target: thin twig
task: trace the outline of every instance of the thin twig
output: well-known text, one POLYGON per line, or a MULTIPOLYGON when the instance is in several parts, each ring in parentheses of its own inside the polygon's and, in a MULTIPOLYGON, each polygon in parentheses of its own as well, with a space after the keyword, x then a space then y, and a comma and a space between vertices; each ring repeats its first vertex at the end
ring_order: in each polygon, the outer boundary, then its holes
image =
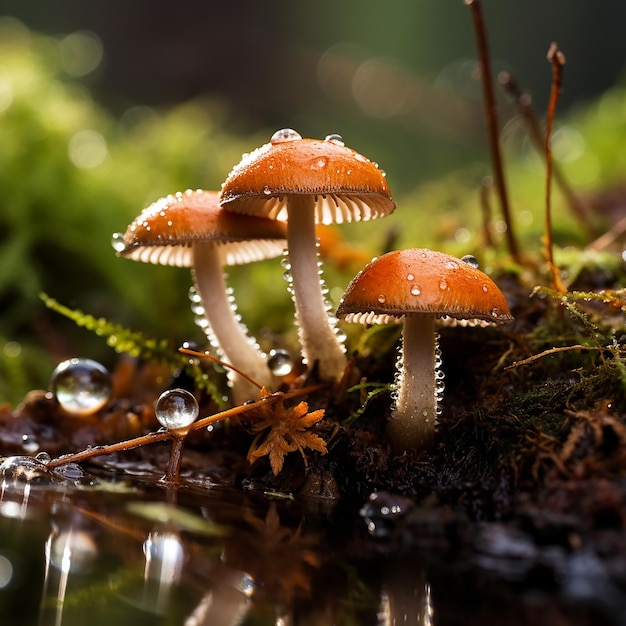
MULTIPOLYGON (((51 469, 71 463, 79 463, 100 456, 133 449, 148 444, 174 439, 176 435, 166 430, 160 430, 131 439, 116 443, 91 447, 80 452, 66 454, 51 460, 45 464, 47 468, 51 469)), ((194 431, 265 405, 317 391, 328 386, 326 382, 285 393, 278 392, 267 395, 255 402, 234 407, 196 421, 189 427, 189 431, 194 431)))
MULTIPOLYGON (((519 112, 526 123, 531 141, 543 158, 544 156, 544 134, 538 119, 533 109, 531 96, 528 92, 521 90, 515 78, 508 72, 504 71, 499 73, 498 80, 506 92, 515 102, 519 112)), ((590 238, 599 237, 599 232, 587 215, 588 209, 577 194, 573 190, 564 173, 557 163, 552 163, 552 175, 573 215, 577 218, 581 226, 590 238)))
POLYGON ((504 173, 503 163, 499 140, 499 129, 497 113, 497 107, 492 80, 492 73, 486 33, 479 0, 464 0, 472 11, 473 22, 479 57, 485 107, 487 129, 495 184, 500 202, 503 218, 507 227, 506 236, 509 252, 515 262, 521 263, 521 258, 512 219, 504 173))
POLYGON ((260 390, 262 390, 262 385, 250 377, 247 373, 230 363, 228 363, 213 355, 207 352, 201 352, 184 347, 180 347, 178 350, 180 353, 200 358, 206 358, 222 366, 235 372, 260 390))
POLYGON ((554 117, 562 82, 562 72, 565 61, 565 57, 554 41, 550 46, 547 56, 548 61, 552 64, 552 85, 546 120, 545 144, 544 144, 546 168, 545 226, 545 245, 544 252, 553 280, 556 291, 562 294, 566 293, 567 289, 563 284, 560 278, 558 269, 554 262, 553 253, 552 221, 551 216, 551 193, 552 171, 552 158, 551 141, 554 117))
POLYGON ((626 233, 626 215, 620 219, 606 232, 586 246, 585 250, 599 251, 607 249, 610 246, 626 233))
POLYGON ((526 365, 530 364, 537 360, 549 355, 568 351, 595 351, 603 349, 603 348, 592 346, 586 346, 578 344, 570 346, 556 347, 551 348, 527 358, 516 362, 504 368, 504 371, 508 371, 526 365))

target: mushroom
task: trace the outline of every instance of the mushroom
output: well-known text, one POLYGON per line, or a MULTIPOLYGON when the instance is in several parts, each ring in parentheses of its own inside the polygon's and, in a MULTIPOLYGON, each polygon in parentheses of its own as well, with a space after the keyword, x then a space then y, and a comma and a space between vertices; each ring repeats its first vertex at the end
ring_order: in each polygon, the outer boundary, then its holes
MULTIPOLYGON (((195 285, 209 328, 205 328, 205 333, 222 358, 247 374, 260 384, 272 389, 277 386, 277 380, 269 369, 266 359, 255 340, 247 335, 246 328, 238 321, 232 299, 226 286, 223 266, 247 263, 281 255, 285 246, 285 225, 265 218, 233 214, 220 208, 218 202, 219 192, 199 190, 186 190, 160 199, 145 209, 128 227, 125 233, 114 235, 113 245, 119 256, 148 263, 184 267, 191 267, 195 285)), ((238 374, 229 371, 233 400, 237 403, 258 398, 258 389, 238 374)))
POLYGON ((440 412, 439 403, 443 395, 443 373, 440 369, 441 360, 435 323, 484 326, 509 322, 512 318, 503 294, 494 282, 470 262, 443 253, 424 249, 410 249, 390 252, 370 262, 349 284, 338 308, 337 316, 348 321, 366 324, 382 324, 395 321, 403 321, 401 354, 397 366, 393 408, 387 427, 387 433, 394 450, 428 447, 433 441, 437 417, 440 412))
POLYGON ((287 222, 288 264, 292 282, 291 286, 304 361, 312 368, 317 360, 319 377, 323 380, 339 380, 344 372, 346 361, 343 339, 338 337, 335 317, 330 315, 330 306, 325 300, 317 251, 315 223, 325 224, 367 220, 385 216, 395 209, 383 172, 370 160, 345 146, 339 135, 328 135, 325 140, 303 139, 295 130, 283 129, 274 134, 271 141, 247 155, 233 169, 222 186, 221 204, 226 210, 261 216, 287 222))

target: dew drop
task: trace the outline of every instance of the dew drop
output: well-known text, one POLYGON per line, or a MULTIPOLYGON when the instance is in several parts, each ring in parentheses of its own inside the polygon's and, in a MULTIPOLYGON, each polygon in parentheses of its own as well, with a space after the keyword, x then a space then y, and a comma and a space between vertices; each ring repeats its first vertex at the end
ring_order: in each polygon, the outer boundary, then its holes
POLYGON ((275 144, 280 143, 298 140, 302 139, 302 136, 298 132, 294 130, 289 128, 285 128, 277 131, 273 134, 270 140, 271 144, 275 144))
POLYGON ((483 292, 487 293, 488 291, 488 286, 484 284, 483 283, 482 288, 483 292))
POLYGON ((197 326, 205 331, 209 329, 210 325, 204 314, 200 315, 196 315, 194 318, 194 322, 196 326, 197 326))
POLYGON ((180 388, 176 388, 164 391, 157 400, 155 404, 155 410, 156 416, 160 424, 169 430, 183 430, 188 428, 196 419, 199 413, 199 407, 196 398, 189 392, 180 388))
POLYGON ((50 381, 51 390, 59 404, 65 411, 73 415, 84 416, 92 414, 101 409, 110 400, 112 389, 110 373, 99 363, 90 359, 72 358, 59 364, 52 374, 50 381))
POLYGON ((265 185, 262 190, 265 195, 271 195, 271 190, 269 186, 267 185, 265 185))
POLYGON ((267 363, 270 370, 275 376, 284 376, 288 375, 292 372, 294 364, 293 360, 290 355, 286 350, 278 349, 272 349, 269 353, 267 363))
POLYGON ((475 256, 469 254, 462 257, 461 260, 462 261, 473 267, 477 269, 479 268, 479 264, 478 261, 475 256))
POLYGON ((497 307, 493 307, 491 311, 491 316, 495 318, 497 318, 499 315, 499 311, 497 307))
POLYGON ((330 134, 325 137, 325 140, 340 146, 345 146, 345 143, 342 136, 339 134, 330 134))
POLYGON ((411 289, 410 290, 411 295, 415 296, 419 296, 421 293, 421 288, 417 285, 412 285, 411 289))
POLYGON ((409 273, 407 276, 407 280, 409 281, 413 281, 415 279, 415 275, 413 273, 409 273))
POLYGON ((194 286, 193 286, 189 288, 188 295, 189 300, 193 303, 201 303, 202 299, 200 295, 194 286))
POLYGON ((290 260, 288 256, 284 256, 281 260, 280 263, 284 270, 291 270, 291 264, 290 260))
POLYGON ((335 328, 334 331, 336 338, 339 343, 344 344, 347 339, 347 337, 346 333, 342 330, 338 328, 335 328))
POLYGON ((458 269, 459 267, 458 263, 455 261, 450 261, 446 263, 446 267, 449 269, 454 270, 458 269))
POLYGON ((202 304, 193 302, 190 307, 190 310, 196 315, 201 316, 205 314, 205 310, 202 304))
POLYGON ((383 304, 386 302, 386 298, 384 294, 380 293, 382 294, 379 294, 377 299, 378 303, 383 304))
POLYGON ((325 157, 319 157, 314 163, 312 166, 312 169, 322 169, 327 166, 328 161, 329 160, 325 157))
POLYGON ((44 451, 43 451, 36 454, 35 459, 40 462, 45 464, 46 463, 50 462, 51 458, 50 454, 44 451))
POLYGON ((120 253, 125 250, 126 246, 123 233, 117 232, 112 235, 111 244, 116 253, 120 253))
POLYGON ((442 279, 439 284, 440 289, 445 290, 448 288, 448 284, 446 280, 442 279))

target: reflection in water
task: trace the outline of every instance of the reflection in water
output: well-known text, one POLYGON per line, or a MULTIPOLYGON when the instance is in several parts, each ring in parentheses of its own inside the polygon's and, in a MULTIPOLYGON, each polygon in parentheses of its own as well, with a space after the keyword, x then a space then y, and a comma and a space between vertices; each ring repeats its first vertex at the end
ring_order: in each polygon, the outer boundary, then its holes
MULTIPOLYGON (((365 624, 382 626, 496 623, 539 626, 556 624, 606 626, 626 623, 590 609, 581 591, 596 590, 599 576, 580 555, 560 553, 560 568, 567 576, 568 598, 546 593, 539 600, 536 591, 541 581, 529 579, 530 589, 499 582, 495 568, 485 571, 466 560, 461 564, 441 559, 440 544, 426 544, 433 520, 409 502, 379 493, 358 516, 353 508, 313 511, 295 499, 273 500, 232 490, 179 490, 179 504, 168 503, 165 490, 145 484, 131 492, 115 482, 94 487, 47 475, 36 462, 12 459, 5 465, 0 494, 0 625, 78 626, 179 624, 183 626, 316 626, 365 624), (393 544, 398 537, 409 537, 409 530, 424 543, 416 547, 393 544)), ((606 606, 624 606, 621 590, 605 585, 606 606)), ((498 558, 492 541, 491 562, 501 568, 510 564, 498 558)), ((532 568, 534 560, 519 565, 532 568)))
POLYGON ((44 581, 39 622, 40 626, 54 625, 60 626, 62 622, 64 607, 71 575, 79 581, 87 574, 91 572, 98 557, 98 548, 90 533, 75 526, 70 522, 68 529, 54 528, 44 546, 45 562, 44 581))
POLYGON ((435 626, 434 611, 432 600, 431 586, 426 576, 426 572, 413 564, 401 561, 388 564, 384 570, 380 604, 378 616, 378 626, 398 626, 402 624, 413 624, 421 626, 435 626))
POLYGON ((248 575, 225 567, 220 567, 215 573, 214 582, 209 592, 204 595, 195 609, 185 621, 184 626, 236 626, 242 623, 251 606, 251 598, 254 592, 254 583, 248 575))
POLYGON ((278 623, 288 624, 288 612, 281 607, 289 607, 295 598, 308 598, 311 594, 311 577, 314 570, 320 567, 321 563, 318 552, 319 544, 319 537, 312 533, 305 533, 301 524, 294 528, 281 523, 276 503, 272 501, 264 517, 259 517, 249 508, 244 509, 242 516, 245 526, 233 537, 227 540, 224 553, 224 561, 239 569, 247 569, 256 581, 262 581, 262 587, 257 595, 259 600, 273 605, 278 616, 278 623))
POLYGON ((185 558, 185 551, 181 540, 177 532, 167 531, 156 531, 149 534, 143 545, 143 550, 145 557, 143 606, 152 608, 154 612, 161 614, 166 612, 169 602, 171 589, 180 582, 185 558))

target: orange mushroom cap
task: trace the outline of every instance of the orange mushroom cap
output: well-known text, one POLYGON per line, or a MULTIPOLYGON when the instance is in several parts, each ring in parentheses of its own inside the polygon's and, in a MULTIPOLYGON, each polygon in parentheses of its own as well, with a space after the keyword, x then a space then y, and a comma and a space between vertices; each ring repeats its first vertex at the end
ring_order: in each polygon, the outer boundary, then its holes
POLYGON ((316 222, 325 224, 367 220, 385 216, 395 209, 384 174, 373 162, 357 152, 345 146, 338 135, 329 135, 325 140, 303 139, 296 131, 285 129, 276 133, 271 141, 243 157, 240 163, 235 166, 222 186, 221 205, 232 211, 267 217, 282 221, 287 221, 287 198, 291 195, 312 195, 316 197, 315 214, 316 222))
POLYGON ((468 263, 447 254, 426 249, 409 249, 390 252, 371 261, 349 284, 339 305, 337 316, 353 322, 360 322, 364 324, 379 324, 400 320, 407 315, 427 315, 443 318, 475 321, 483 324, 504 323, 512 319, 506 299, 495 283, 484 273, 468 263))
POLYGON ((193 242, 213 242, 218 249, 222 265, 232 265, 243 264, 281 255, 286 245, 286 229, 284 224, 259 217, 233 214, 219 207, 219 193, 214 191, 188 190, 161 198, 146 208, 128 227, 122 238, 115 247, 119 255, 133 260, 156 264, 184 267, 191 267, 193 263, 192 246, 193 242))

